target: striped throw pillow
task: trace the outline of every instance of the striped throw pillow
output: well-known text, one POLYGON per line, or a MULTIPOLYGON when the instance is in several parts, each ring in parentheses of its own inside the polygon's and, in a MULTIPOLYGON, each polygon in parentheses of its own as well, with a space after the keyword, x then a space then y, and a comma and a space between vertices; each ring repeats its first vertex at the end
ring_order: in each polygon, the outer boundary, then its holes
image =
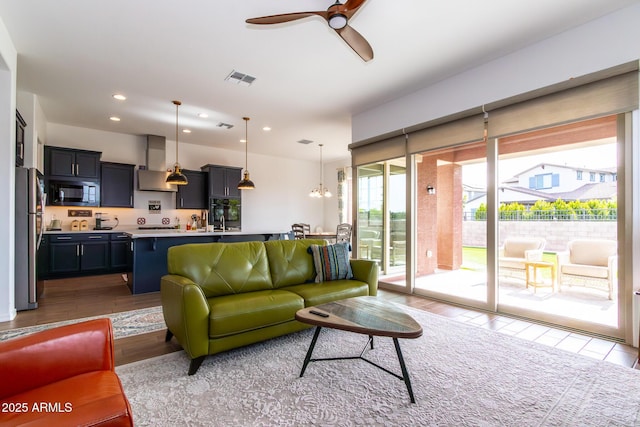
POLYGON ((337 244, 323 246, 319 245, 310 245, 309 249, 313 257, 316 274, 315 282, 320 283, 326 281, 345 279, 351 279, 353 275, 349 260, 349 243, 339 243, 337 244))

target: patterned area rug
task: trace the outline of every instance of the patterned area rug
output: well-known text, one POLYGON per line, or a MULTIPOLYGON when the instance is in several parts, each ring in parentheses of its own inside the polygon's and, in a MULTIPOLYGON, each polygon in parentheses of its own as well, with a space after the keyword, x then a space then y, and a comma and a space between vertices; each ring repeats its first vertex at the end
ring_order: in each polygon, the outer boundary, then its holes
POLYGON ((4 331, 0 331, 0 341, 6 340, 39 331, 51 328, 93 319, 107 317, 112 320, 115 339, 134 335, 156 331, 166 328, 163 317, 162 307, 154 307, 104 315, 58 322, 51 323, 15 329, 4 331))
MULTIPOLYGON (((310 363, 303 378, 299 378, 299 372, 313 333, 311 329, 217 355, 208 357, 195 375, 187 376, 189 361, 184 351, 122 366, 116 368, 131 403, 136 424, 142 426, 300 426, 304 425, 347 426, 628 426, 640 426, 640 371, 585 357, 510 336, 453 321, 439 316, 403 307, 424 327, 424 336, 414 340, 400 340, 417 402, 411 405, 404 382, 360 360, 327 361, 310 363)), ((366 342, 366 336, 334 330, 322 329, 313 357, 330 357, 359 354, 366 342)), ((368 358, 399 374, 400 370, 391 338, 376 338, 376 348, 366 354, 368 358)))

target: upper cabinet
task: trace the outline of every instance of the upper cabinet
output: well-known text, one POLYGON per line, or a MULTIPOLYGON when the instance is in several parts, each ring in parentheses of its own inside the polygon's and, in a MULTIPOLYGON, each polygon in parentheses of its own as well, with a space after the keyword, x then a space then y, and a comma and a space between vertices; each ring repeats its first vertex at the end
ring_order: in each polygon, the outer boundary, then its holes
POLYGON ((15 166, 20 167, 24 166, 24 154, 25 144, 24 139, 26 123, 18 111, 16 111, 16 157, 15 166))
POLYGON ((95 180, 100 179, 100 159, 101 153, 92 151, 63 148, 60 147, 44 146, 45 174, 47 177, 68 178, 73 178, 95 180))
POLYGON ((209 190, 209 198, 241 198, 241 193, 237 186, 242 178, 242 168, 225 166, 211 165, 204 165, 201 170, 208 172, 209 190))
POLYGON ((134 207, 134 175, 135 165, 107 162, 101 162, 100 167, 101 186, 100 187, 101 194, 100 201, 100 205, 106 207, 121 207, 130 208, 134 207))
POLYGON ((176 205, 176 209, 208 209, 208 202, 207 181, 208 175, 206 172, 187 170, 182 170, 183 174, 187 177, 188 183, 187 185, 177 185, 176 205))

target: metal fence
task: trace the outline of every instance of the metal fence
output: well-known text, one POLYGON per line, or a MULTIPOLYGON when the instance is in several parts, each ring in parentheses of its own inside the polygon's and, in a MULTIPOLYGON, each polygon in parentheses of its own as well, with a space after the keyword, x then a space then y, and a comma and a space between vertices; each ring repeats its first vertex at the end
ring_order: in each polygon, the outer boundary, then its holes
MULTIPOLYGON (((547 210, 521 211, 499 211, 499 220, 504 221, 617 221, 617 209, 611 208, 605 208, 603 209, 556 210, 556 209, 547 210)), ((464 221, 486 221, 486 211, 464 211, 463 216, 464 221)))

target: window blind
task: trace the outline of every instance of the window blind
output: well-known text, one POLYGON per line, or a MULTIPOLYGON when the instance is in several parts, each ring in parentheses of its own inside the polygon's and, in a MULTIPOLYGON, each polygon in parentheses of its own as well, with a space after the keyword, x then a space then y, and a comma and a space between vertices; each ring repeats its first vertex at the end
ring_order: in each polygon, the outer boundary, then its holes
POLYGON ((591 74, 579 77, 472 109, 454 114, 349 145, 352 155, 352 165, 357 166, 391 159, 440 148, 483 140, 484 134, 484 111, 488 112, 488 138, 496 138, 593 118, 602 117, 634 110, 639 107, 638 61, 633 61, 591 74))
POLYGON ((634 62, 555 85, 485 106, 489 113, 488 128, 488 137, 493 138, 600 117, 631 111, 638 108, 639 91, 638 82, 638 62, 634 62))

